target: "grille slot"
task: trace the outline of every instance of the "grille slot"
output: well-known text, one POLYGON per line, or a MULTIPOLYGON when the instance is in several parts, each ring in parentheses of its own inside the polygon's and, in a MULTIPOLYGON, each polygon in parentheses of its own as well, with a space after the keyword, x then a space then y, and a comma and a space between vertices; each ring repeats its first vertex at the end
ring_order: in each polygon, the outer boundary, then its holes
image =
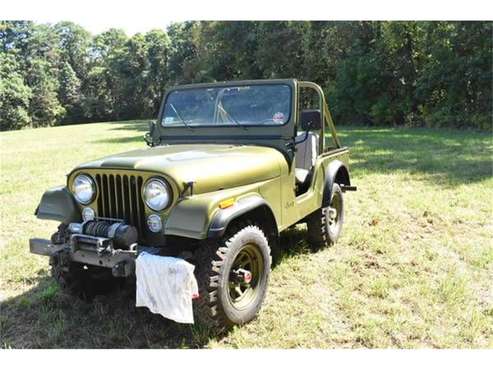
POLYGON ((95 177, 99 191, 99 195, 97 200, 98 214, 100 217, 104 217, 122 219, 128 224, 134 226, 138 229, 140 238, 143 236, 144 226, 143 222, 145 218, 144 211, 144 206, 141 195, 141 191, 143 183, 142 177, 130 175, 115 175, 97 174, 95 177))

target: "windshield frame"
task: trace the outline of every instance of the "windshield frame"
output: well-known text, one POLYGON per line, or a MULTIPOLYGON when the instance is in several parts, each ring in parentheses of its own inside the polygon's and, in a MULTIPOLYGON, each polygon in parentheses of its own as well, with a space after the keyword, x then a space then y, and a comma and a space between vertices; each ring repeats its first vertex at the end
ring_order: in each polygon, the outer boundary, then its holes
POLYGON ((165 129, 190 128, 194 129, 209 128, 225 128, 234 127, 238 128, 261 127, 283 127, 287 125, 292 121, 293 115, 293 98, 294 90, 292 85, 287 80, 253 80, 251 81, 236 81, 212 83, 196 84, 177 86, 167 91, 160 108, 157 122, 159 127, 165 129), (290 95, 289 100, 289 115, 282 124, 276 123, 262 124, 262 123, 216 124, 190 124, 186 125, 182 123, 167 125, 163 124, 163 118, 167 101, 169 97, 173 92, 187 90, 192 90, 212 88, 231 88, 249 86, 274 86, 272 85, 283 86, 288 86, 290 95))

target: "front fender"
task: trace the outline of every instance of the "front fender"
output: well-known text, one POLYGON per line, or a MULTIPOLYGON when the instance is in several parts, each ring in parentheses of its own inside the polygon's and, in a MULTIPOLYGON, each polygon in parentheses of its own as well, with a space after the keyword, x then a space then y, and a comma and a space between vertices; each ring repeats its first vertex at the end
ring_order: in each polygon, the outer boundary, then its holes
POLYGON ((67 224, 73 222, 81 222, 81 215, 75 199, 68 189, 64 186, 60 186, 48 190, 44 193, 38 206, 36 209, 35 214, 39 219, 54 220, 67 224))
POLYGON ((226 229, 231 220, 259 206, 265 206, 272 209, 258 192, 258 188, 262 185, 257 183, 246 186, 204 194, 198 195, 183 199, 176 204, 168 216, 164 228, 164 234, 184 237, 196 239, 205 239, 211 237, 221 236, 226 229), (219 203, 230 198, 234 198, 236 202, 232 206, 222 209, 219 207, 219 203))
MULTIPOLYGON (((217 238, 222 236, 226 230, 230 222, 240 216, 261 206, 266 206, 270 210, 271 208, 263 198, 256 194, 252 194, 237 201, 233 206, 223 209, 219 209, 214 215, 210 223, 208 230, 208 238, 217 238)), ((271 214, 273 214, 271 210, 271 214)))

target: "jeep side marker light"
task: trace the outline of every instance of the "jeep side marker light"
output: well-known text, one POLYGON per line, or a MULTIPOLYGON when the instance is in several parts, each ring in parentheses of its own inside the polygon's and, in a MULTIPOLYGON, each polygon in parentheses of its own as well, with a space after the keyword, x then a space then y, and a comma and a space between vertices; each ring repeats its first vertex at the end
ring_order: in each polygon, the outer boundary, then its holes
POLYGON ((234 198, 231 198, 224 200, 219 203, 219 208, 222 209, 224 209, 233 206, 235 202, 235 200, 234 198))

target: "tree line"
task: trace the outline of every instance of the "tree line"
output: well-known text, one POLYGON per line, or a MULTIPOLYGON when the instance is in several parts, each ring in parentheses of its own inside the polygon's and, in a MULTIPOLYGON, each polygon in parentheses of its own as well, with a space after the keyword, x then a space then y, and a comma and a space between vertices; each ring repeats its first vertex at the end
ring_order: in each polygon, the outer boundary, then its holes
POLYGON ((112 29, 93 36, 79 25, 69 22, 53 24, 38 24, 28 21, 0 21, 0 129, 4 130, 65 124, 155 117, 165 89, 177 84, 242 79, 277 78, 295 78, 317 82, 324 89, 337 124, 394 125, 491 129, 492 116, 493 22, 378 22, 374 21, 322 22, 283 21, 261 22, 191 22, 175 23, 162 30, 154 30, 129 37, 122 30, 112 29))

